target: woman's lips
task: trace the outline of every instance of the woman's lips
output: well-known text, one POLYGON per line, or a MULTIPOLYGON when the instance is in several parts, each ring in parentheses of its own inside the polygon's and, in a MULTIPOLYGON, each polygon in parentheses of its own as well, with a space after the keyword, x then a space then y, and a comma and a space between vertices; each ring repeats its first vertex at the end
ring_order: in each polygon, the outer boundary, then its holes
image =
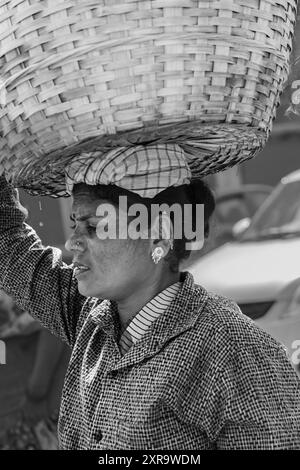
POLYGON ((85 267, 75 267, 74 272, 74 276, 78 279, 79 279, 85 276, 90 270, 90 269, 85 267))
POLYGON ((82 277, 85 274, 89 271, 90 271, 90 268, 88 266, 81 264, 77 262, 74 262, 73 265, 74 274, 76 278, 82 277))

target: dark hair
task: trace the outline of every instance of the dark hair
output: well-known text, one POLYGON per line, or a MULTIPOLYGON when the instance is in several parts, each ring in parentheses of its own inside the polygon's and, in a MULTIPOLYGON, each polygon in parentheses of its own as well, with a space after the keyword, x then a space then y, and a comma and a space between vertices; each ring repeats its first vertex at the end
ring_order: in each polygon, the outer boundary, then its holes
MULTIPOLYGON (((210 219, 215 209, 215 199, 213 194, 208 185, 203 180, 194 180, 189 185, 185 185, 179 188, 177 196, 175 201, 183 206, 185 204, 190 204, 192 207, 192 228, 195 233, 197 227, 196 222, 196 208, 197 204, 204 204, 204 235, 205 239, 208 238, 210 229, 210 219)), ((190 240, 187 240, 184 235, 184 230, 182 230, 183 236, 181 239, 175 239, 173 250, 169 251, 168 255, 165 259, 169 264, 171 271, 176 272, 178 271, 180 262, 189 258, 191 251, 185 247, 190 240)), ((163 197, 163 193, 161 193, 161 198, 163 197)), ((175 190, 176 195, 176 187, 175 190)))
MULTIPOLYGON (((119 196, 126 195, 127 199, 128 208, 132 205, 138 203, 144 204, 148 209, 149 223, 151 218, 151 204, 167 204, 170 206, 176 203, 180 204, 182 208, 186 204, 192 205, 192 229, 195 233, 196 227, 196 208, 197 204, 204 204, 204 235, 207 239, 209 235, 209 222, 215 208, 215 199, 212 192, 206 183, 202 180, 194 180, 189 184, 176 187, 171 187, 161 192, 153 198, 144 198, 135 193, 119 187, 115 185, 98 185, 92 186, 81 183, 75 185, 73 192, 75 194, 81 190, 87 190, 92 198, 103 199, 110 201, 117 206, 119 202, 119 196)), ((186 248, 187 242, 192 241, 186 239, 184 235, 184 230, 182 230, 183 235, 182 239, 175 239, 173 248, 164 259, 168 262, 172 272, 177 272, 179 268, 179 263, 190 256, 191 251, 186 248)), ((171 211, 170 218, 174 225, 174 215, 171 211)))

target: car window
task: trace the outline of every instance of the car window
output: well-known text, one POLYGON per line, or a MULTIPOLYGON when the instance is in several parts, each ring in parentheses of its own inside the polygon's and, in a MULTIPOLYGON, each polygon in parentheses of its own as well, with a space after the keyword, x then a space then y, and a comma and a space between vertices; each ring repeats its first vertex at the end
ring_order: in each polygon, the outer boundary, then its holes
POLYGON ((244 201, 239 200, 235 199, 236 200, 231 200, 222 202, 217 206, 216 211, 216 217, 220 223, 224 223, 233 224, 237 221, 245 217, 247 217, 248 211, 244 201))
POLYGON ((300 181, 295 181, 284 184, 282 182, 267 199, 260 209, 255 215, 248 229, 246 230, 241 238, 243 240, 254 238, 272 237, 297 234, 300 232, 300 181))

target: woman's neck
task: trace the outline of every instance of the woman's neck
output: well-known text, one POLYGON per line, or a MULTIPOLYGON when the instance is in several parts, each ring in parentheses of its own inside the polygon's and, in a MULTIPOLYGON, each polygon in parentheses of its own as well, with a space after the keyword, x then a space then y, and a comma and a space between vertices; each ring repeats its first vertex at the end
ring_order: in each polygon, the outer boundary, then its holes
POLYGON ((170 272, 161 279, 157 280, 151 281, 134 292, 128 297, 126 299, 117 302, 120 322, 122 331, 125 330, 128 325, 137 313, 151 300, 158 294, 171 285, 179 281, 180 279, 180 273, 172 273, 170 272))

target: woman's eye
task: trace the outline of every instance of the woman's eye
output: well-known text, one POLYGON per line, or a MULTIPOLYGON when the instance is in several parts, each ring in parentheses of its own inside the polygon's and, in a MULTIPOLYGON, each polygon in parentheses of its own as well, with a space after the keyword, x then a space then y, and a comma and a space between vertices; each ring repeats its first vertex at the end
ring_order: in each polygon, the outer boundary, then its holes
POLYGON ((87 228, 88 233, 90 234, 94 234, 96 231, 96 227, 94 226, 88 225, 87 228))
POLYGON ((76 227, 75 218, 74 216, 70 215, 70 220, 72 223, 72 225, 70 227, 71 230, 75 230, 76 227))
MULTIPOLYGON (((91 235, 95 233, 97 227, 86 223, 83 226, 82 224, 81 230, 86 230, 89 235, 91 235)), ((74 224, 70 225, 70 229, 73 230, 75 230, 77 225, 75 222, 74 224)), ((72 222, 74 222, 73 219, 72 222)))

